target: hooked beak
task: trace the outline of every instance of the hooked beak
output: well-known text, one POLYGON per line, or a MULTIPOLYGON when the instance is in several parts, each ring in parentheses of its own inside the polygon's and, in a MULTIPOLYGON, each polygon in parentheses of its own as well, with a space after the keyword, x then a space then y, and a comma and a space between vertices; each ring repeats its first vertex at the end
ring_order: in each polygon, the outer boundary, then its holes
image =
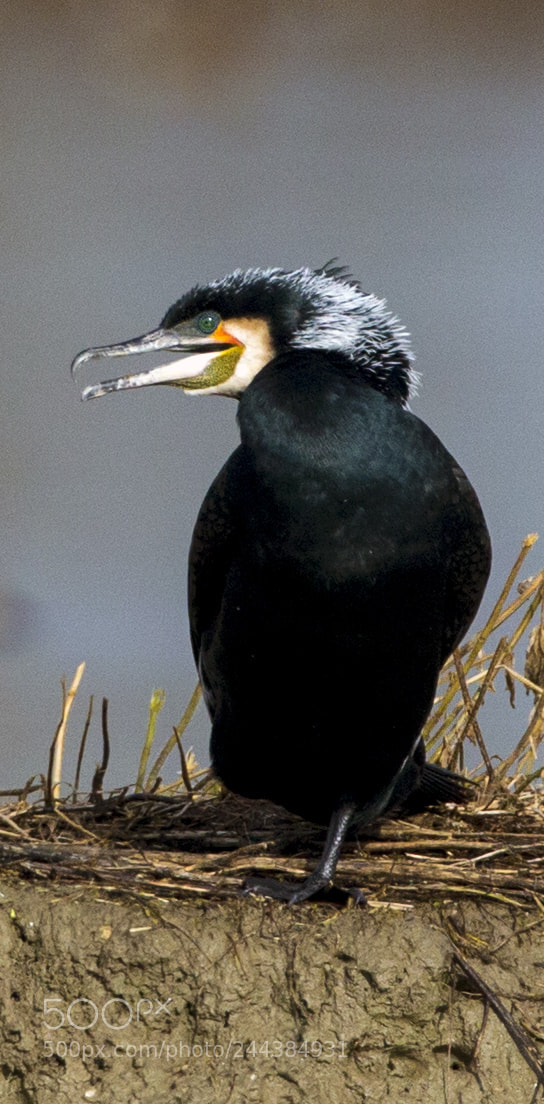
POLYGON ((239 343, 228 334, 222 335, 219 328, 210 336, 192 334, 186 337, 172 330, 160 328, 140 337, 117 344, 86 349, 77 355, 71 365, 72 376, 84 364, 93 360, 104 359, 165 351, 180 353, 179 358, 142 372, 104 381, 87 387, 82 392, 82 400, 96 398, 111 392, 161 384, 166 384, 183 386, 185 381, 192 380, 187 386, 195 388, 195 377, 203 376, 210 364, 218 355, 239 343))

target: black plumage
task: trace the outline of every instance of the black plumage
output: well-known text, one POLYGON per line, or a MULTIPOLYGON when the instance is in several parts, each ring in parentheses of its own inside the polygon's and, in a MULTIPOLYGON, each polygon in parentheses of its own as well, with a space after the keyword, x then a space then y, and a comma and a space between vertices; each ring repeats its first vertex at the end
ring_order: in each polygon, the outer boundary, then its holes
POLYGON ((85 396, 156 382, 237 396, 241 443, 216 478, 204 500, 193 535, 189 568, 189 605, 192 644, 212 724, 211 748, 213 768, 229 789, 249 797, 267 798, 329 829, 325 851, 316 871, 299 887, 253 878, 250 889, 295 902, 314 894, 332 881, 340 846, 349 824, 367 824, 395 805, 415 809, 442 799, 462 800, 463 782, 425 761, 420 732, 431 707, 441 666, 465 633, 476 612, 490 570, 490 541, 477 497, 463 472, 434 433, 404 406, 414 379, 406 334, 380 301, 365 293, 339 269, 242 272, 189 293, 169 310, 159 330, 139 340, 80 354, 80 361, 162 347, 182 354, 182 361, 86 389, 85 396))

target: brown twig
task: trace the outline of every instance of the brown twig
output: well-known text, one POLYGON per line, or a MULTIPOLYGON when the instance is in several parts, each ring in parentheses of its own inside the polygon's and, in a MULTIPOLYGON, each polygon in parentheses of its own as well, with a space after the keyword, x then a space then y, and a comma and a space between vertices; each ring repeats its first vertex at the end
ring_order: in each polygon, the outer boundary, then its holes
POLYGON ((94 700, 94 695, 90 696, 89 706, 85 723, 79 749, 73 791, 73 802, 77 802, 77 796, 79 789, 81 770, 86 743, 88 733, 92 717, 94 700))
POLYGON ((50 807, 60 800, 60 793, 62 777, 62 766, 64 751, 64 742, 66 729, 69 716, 79 685, 85 669, 85 664, 83 661, 78 667, 68 693, 66 693, 65 682, 61 679, 63 694, 61 719, 57 728, 51 747, 50 752, 45 800, 50 807))
POLYGON ((191 801, 194 799, 193 789, 188 769, 185 755, 181 739, 176 727, 174 727, 173 732, 179 749, 181 765, 181 771, 184 784, 191 801))
POLYGON ((102 711, 101 715, 102 723, 103 750, 102 763, 96 770, 92 782, 92 788, 91 795, 94 802, 102 801, 103 793, 103 782, 108 764, 110 752, 110 742, 107 722, 108 702, 108 698, 103 698, 102 703, 102 711))
POLYGON ((524 1028, 516 1022, 497 995, 467 961, 463 957, 453 943, 453 957, 465 974, 484 998, 505 1028, 525 1061, 537 1078, 539 1084, 544 1086, 544 1067, 541 1061, 539 1052, 524 1028))

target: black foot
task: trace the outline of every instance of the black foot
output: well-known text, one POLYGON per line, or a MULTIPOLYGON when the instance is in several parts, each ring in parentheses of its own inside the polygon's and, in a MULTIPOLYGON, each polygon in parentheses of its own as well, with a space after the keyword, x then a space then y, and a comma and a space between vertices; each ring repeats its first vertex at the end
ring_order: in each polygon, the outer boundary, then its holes
MULTIPOLYGON (((332 814, 322 855, 316 867, 306 880, 299 884, 278 881, 257 876, 247 879, 242 892, 247 895, 251 893, 295 904, 318 897, 330 900, 334 876, 341 846, 353 815, 357 807, 355 802, 341 802, 332 814)), ((365 900, 360 890, 347 891, 361 903, 365 900)))
POLYGON ((303 883, 280 882, 274 879, 256 876, 252 876, 246 879, 241 891, 242 896, 256 895, 262 896, 292 904, 297 904, 306 900, 319 900, 330 903, 346 904, 349 899, 353 899, 357 905, 363 905, 367 903, 365 895, 358 887, 346 888, 337 887, 326 882, 321 884, 311 876, 303 883))

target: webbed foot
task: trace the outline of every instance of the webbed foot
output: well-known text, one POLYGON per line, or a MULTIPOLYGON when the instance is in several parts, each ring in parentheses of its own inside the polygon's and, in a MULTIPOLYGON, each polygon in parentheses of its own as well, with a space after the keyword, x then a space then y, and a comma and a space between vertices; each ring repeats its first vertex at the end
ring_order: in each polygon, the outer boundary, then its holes
POLYGON ((330 903, 346 904, 349 899, 354 900, 357 905, 366 905, 366 896, 361 889, 357 887, 345 888, 332 885, 330 882, 316 878, 312 875, 302 883, 283 882, 272 878, 261 877, 257 875, 248 877, 244 883, 241 892, 242 896, 258 895, 292 904, 298 904, 306 900, 320 900, 330 903))

